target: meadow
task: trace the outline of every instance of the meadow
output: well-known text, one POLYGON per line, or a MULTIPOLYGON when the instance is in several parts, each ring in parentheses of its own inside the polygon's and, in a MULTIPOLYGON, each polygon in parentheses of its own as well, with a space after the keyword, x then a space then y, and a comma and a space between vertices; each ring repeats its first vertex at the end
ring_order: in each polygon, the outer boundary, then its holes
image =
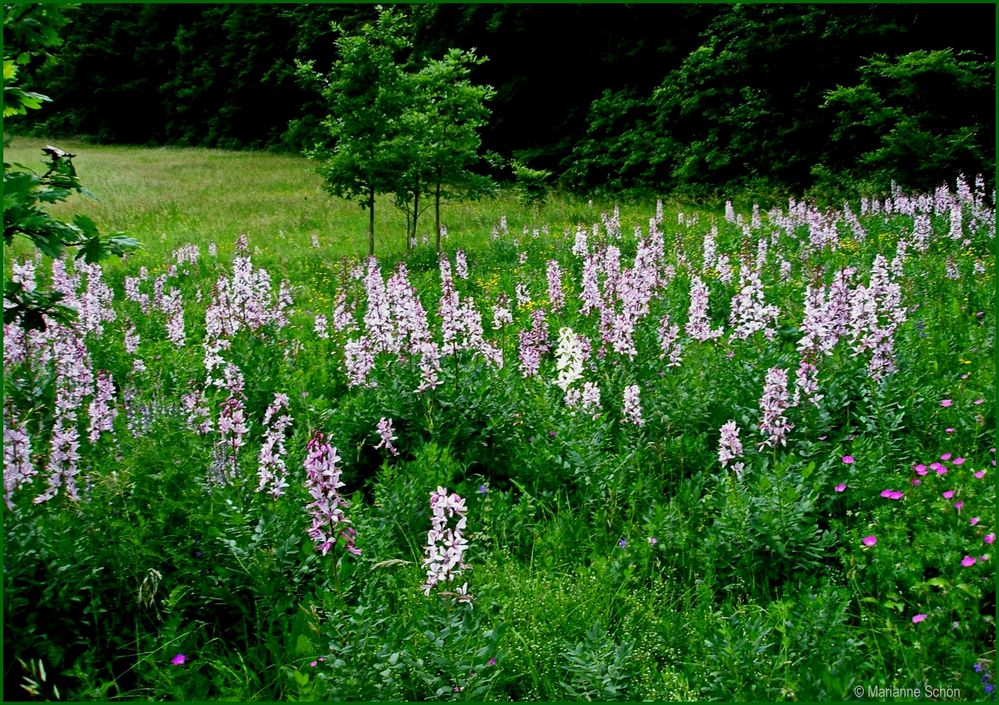
MULTIPOLYGON (((36 258, 24 242, 5 249, 5 267, 17 280, 60 289, 81 313, 76 324, 4 333, 4 693, 6 699, 459 700, 814 700, 918 698, 977 700, 995 698, 995 194, 969 174, 924 195, 895 191, 824 208, 790 198, 781 204, 616 202, 551 194, 544 206, 524 207, 513 192, 445 207, 446 236, 440 257, 423 238, 407 253, 404 216, 379 201, 376 259, 366 258, 367 213, 327 196, 306 159, 269 154, 61 143, 97 200, 74 197, 52 212, 89 214, 105 231, 127 231, 144 249, 98 266, 36 258)), ((41 140, 17 139, 4 160, 40 165, 41 140)))

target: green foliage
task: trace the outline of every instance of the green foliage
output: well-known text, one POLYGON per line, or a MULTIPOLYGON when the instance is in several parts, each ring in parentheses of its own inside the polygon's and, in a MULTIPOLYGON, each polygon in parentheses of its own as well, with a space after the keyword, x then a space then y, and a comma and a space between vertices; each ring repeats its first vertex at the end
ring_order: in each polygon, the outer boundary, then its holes
MULTIPOLYGON (((92 263, 112 254, 120 256, 138 247, 138 242, 120 233, 102 237, 95 223, 86 215, 76 215, 71 223, 52 217, 46 206, 66 200, 72 193, 85 193, 72 162, 74 155, 52 146, 46 146, 42 150, 48 160, 47 170, 41 176, 25 165, 4 161, 3 176, 4 244, 10 246, 17 235, 25 237, 42 253, 52 258, 61 258, 66 248, 79 248, 76 257, 92 263)), ((57 12, 43 6, 4 7, 4 51, 21 50, 16 59, 4 54, 4 117, 18 116, 41 107, 41 102, 49 100, 46 96, 23 90, 16 85, 17 64, 27 64, 33 56, 59 44, 57 29, 61 22, 57 12)), ((44 314, 63 322, 73 319, 74 311, 58 303, 63 297, 60 293, 41 290, 26 291, 20 283, 9 280, 4 284, 4 323, 18 323, 26 329, 46 329, 44 314)), ((8 147, 12 138, 4 134, 4 148, 8 147)))
POLYGON ((865 178, 874 189, 886 189, 894 181, 906 187, 929 190, 953 174, 988 173, 994 148, 994 111, 990 108, 994 95, 994 62, 987 62, 970 53, 945 50, 917 51, 894 57, 876 54, 859 67, 860 82, 852 86, 840 86, 828 92, 822 107, 834 115, 836 126, 832 136, 839 149, 830 153, 828 168, 843 170, 842 178, 865 178))
POLYGON ((526 207, 539 208, 544 205, 548 197, 548 180, 551 176, 551 171, 534 169, 517 160, 513 160, 510 164, 515 178, 515 187, 520 203, 526 207))

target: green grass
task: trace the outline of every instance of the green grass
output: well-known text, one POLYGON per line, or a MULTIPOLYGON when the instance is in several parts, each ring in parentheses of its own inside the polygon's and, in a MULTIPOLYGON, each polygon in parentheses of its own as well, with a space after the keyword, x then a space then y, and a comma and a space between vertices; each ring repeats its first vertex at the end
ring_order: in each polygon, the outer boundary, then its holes
MULTIPOLYGON (((310 252, 312 235, 318 236, 323 257, 367 256, 368 214, 356 204, 326 195, 313 163, 303 157, 259 152, 243 152, 195 148, 110 146, 63 140, 56 145, 76 155, 74 162, 82 182, 97 200, 76 194, 50 210, 59 218, 79 213, 90 216, 104 231, 123 231, 139 240, 145 250, 134 259, 157 264, 182 244, 217 242, 221 254, 231 255, 235 241, 244 233, 268 254, 310 252)), ((541 213, 524 213, 512 193, 504 192, 478 202, 445 203, 442 209, 450 247, 479 248, 487 244, 491 229, 505 213, 511 216, 510 228, 537 227, 547 223, 590 223, 599 219, 600 207, 609 210, 614 204, 593 205, 567 195, 553 197, 541 213)), ((405 253, 405 215, 393 205, 391 196, 380 196, 376 205, 376 255, 394 257, 405 253)), ((5 161, 21 163, 37 171, 44 168, 40 149, 51 141, 25 137, 15 139, 5 154, 5 161)), ((417 238, 429 237, 433 227, 433 209, 422 214, 417 238)))

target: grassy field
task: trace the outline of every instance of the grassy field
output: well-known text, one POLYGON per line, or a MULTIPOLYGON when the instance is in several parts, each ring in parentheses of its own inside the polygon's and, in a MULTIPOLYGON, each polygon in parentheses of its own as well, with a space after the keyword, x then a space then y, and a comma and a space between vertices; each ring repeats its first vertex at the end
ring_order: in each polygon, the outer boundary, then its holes
MULTIPOLYGON (((992 697, 995 656, 994 196, 973 187, 822 212, 799 203, 755 213, 644 203, 596 203, 560 196, 529 212, 511 196, 448 207, 444 260, 425 244, 405 256, 402 215, 380 201, 376 262, 366 262, 366 213, 323 194, 308 162, 297 157, 182 149, 146 149, 63 143, 98 202, 75 198, 57 212, 90 214, 103 230, 129 232, 145 249, 99 270, 34 265, 37 282, 61 286, 84 312, 78 325, 25 336, 5 329, 5 527, 4 678, 6 699, 461 700, 803 700, 920 698, 974 700, 992 697)), ((17 140, 4 159, 31 164, 42 141, 17 140)), ((21 242, 4 254, 25 278, 29 252, 21 242)))

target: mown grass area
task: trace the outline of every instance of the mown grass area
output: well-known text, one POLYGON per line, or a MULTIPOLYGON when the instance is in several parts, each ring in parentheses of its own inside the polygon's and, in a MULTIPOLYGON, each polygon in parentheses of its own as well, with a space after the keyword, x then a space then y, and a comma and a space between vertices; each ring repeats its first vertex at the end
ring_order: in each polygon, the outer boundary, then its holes
MULTIPOLYGON (((404 257, 403 217, 381 203, 377 263, 366 263, 366 213, 324 196, 307 160, 282 155, 62 144, 101 203, 75 198, 59 212, 88 212, 104 230, 124 229, 145 244, 143 251, 65 284, 86 313, 78 327, 5 338, 5 437, 23 430, 31 451, 5 456, 5 696, 67 699, 414 700, 818 700, 881 697, 867 688, 952 688, 938 698, 990 698, 995 661, 994 200, 971 190, 921 200, 903 195, 848 212, 792 208, 726 214, 677 204, 604 203, 554 196, 542 210, 524 210, 512 195, 448 207, 445 260, 424 244, 404 257), (463 497, 467 548, 455 574, 424 592, 431 493, 440 488, 463 497), (332 551, 315 536, 316 495, 336 491, 354 536, 331 532, 332 551), (342 488, 317 487, 317 458, 335 449, 342 488), (69 464, 52 453, 75 431, 79 458, 69 464), (729 422, 742 441, 721 451, 729 422), (267 448, 285 467, 264 463, 267 448), (287 488, 268 484, 286 471, 287 488)), ((6 158, 29 163, 40 143, 18 141, 6 158)), ((39 284, 53 279, 51 261, 34 266, 39 284)), ((5 253, 26 272, 23 244, 5 253)))

